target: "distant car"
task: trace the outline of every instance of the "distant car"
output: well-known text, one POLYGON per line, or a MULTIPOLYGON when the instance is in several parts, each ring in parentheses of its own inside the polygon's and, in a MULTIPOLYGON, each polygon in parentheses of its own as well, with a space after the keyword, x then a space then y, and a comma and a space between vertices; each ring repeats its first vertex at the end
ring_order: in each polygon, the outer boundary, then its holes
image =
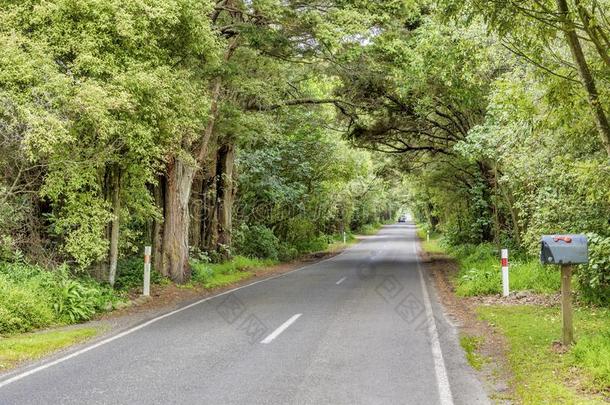
POLYGON ((401 223, 407 222, 406 221, 407 219, 405 215, 403 215, 399 217, 398 222, 401 223))

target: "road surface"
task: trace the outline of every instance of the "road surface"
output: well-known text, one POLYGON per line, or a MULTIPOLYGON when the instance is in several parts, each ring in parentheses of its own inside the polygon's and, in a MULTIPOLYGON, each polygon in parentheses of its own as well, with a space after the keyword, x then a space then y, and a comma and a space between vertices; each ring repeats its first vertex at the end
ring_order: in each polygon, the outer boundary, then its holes
POLYGON ((445 319, 432 284, 417 262, 415 229, 412 224, 386 226, 379 232, 331 259, 195 303, 76 351, 20 370, 0 380, 0 404, 359 404, 488 404, 483 389, 464 359, 455 330, 445 319))

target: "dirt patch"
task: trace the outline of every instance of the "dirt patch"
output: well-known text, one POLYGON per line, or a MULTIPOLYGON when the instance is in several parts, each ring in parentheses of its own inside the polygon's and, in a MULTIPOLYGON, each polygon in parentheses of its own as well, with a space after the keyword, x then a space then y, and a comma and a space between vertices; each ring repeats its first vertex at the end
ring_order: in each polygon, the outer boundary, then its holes
POLYGON ((565 346, 562 342, 557 341, 553 341, 555 342, 552 342, 551 349, 554 353, 563 354, 567 353, 569 351, 569 347, 565 346))
POLYGON ((507 306, 516 305, 531 305, 547 307, 555 307, 559 305, 561 301, 561 293, 553 294, 547 294, 549 295, 535 293, 528 291, 512 292, 508 297, 503 297, 500 295, 488 296, 472 297, 464 298, 466 299, 482 305, 503 305, 507 306))
POLYGON ((488 305, 477 299, 464 298, 456 296, 452 281, 458 270, 456 262, 449 257, 438 254, 429 254, 421 252, 424 269, 432 274, 440 298, 445 310, 459 330, 461 336, 474 336, 482 339, 476 353, 484 359, 483 365, 479 371, 475 371, 483 382, 492 401, 496 403, 513 403, 514 394, 513 383, 514 378, 506 359, 507 345, 506 339, 498 333, 486 322, 479 319, 476 314, 477 305, 488 305))

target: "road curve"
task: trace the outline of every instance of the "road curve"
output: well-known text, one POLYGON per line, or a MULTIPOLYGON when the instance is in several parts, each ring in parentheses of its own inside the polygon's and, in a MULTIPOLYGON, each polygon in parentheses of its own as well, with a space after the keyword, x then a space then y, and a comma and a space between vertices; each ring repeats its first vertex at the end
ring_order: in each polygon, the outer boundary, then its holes
POLYGON ((281 276, 263 281, 199 302, 165 315, 58 359, 48 360, 17 371, 0 380, 0 404, 334 404, 489 404, 481 385, 464 359, 455 329, 445 318, 432 284, 419 265, 414 225, 388 225, 379 232, 335 257, 281 276))

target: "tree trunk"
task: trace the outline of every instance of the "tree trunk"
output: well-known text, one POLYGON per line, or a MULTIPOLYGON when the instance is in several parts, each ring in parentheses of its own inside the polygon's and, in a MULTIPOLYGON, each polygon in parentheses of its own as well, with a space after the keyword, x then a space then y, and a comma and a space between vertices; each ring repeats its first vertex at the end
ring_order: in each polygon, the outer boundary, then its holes
MULTIPOLYGON (((104 257, 103 259, 96 263, 93 269, 93 275, 97 280, 102 281, 108 281, 109 277, 109 268, 108 257, 104 257)), ((111 170, 108 169, 108 167, 104 167, 104 171, 101 175, 100 181, 102 193, 102 195, 105 201, 111 200, 111 170)), ((103 236, 104 240, 111 240, 111 224, 107 224, 104 228, 103 232, 103 236)))
POLYGON ((115 282, 118 259, 119 233, 120 223, 120 211, 121 207, 120 194, 120 178, 121 174, 119 168, 115 168, 112 172, 112 183, 111 187, 112 191, 112 199, 113 219, 111 225, 110 242, 109 265, 109 275, 108 280, 111 286, 114 286, 115 282))
POLYGON ((230 254, 232 227, 232 211, 234 199, 234 188, 233 173, 235 154, 235 147, 233 143, 229 143, 220 147, 218 154, 218 165, 219 171, 217 176, 218 182, 218 201, 217 205, 218 215, 218 243, 217 250, 226 261, 230 258, 230 254))
POLYGON ((494 223, 494 242, 500 249, 500 228, 501 228, 499 215, 498 208, 498 178, 497 163, 494 163, 493 174, 493 183, 492 188, 493 194, 490 199, 492 204, 493 215, 494 223))
POLYGON ((161 273, 178 283, 184 283, 190 278, 188 237, 189 233, 189 202, 195 167, 188 165, 178 157, 174 157, 167 165, 167 178, 165 198, 165 218, 163 235, 162 260, 161 273))
POLYGON ((493 167, 486 162, 482 161, 477 162, 477 163, 484 187, 481 198, 484 200, 488 208, 478 213, 480 215, 490 219, 493 224, 486 224, 481 230, 481 241, 486 242, 496 242, 499 234, 499 218, 497 215, 497 210, 496 201, 494 200, 495 188, 495 176, 493 167))
POLYGON ((589 104, 593 110, 599 135, 609 157, 610 157, 610 126, 607 116, 599 99, 599 95, 597 89, 596 84, 588 65, 579 39, 569 15, 569 8, 566 0, 556 0, 563 31, 571 51, 575 63, 576 63, 582 83, 588 95, 589 104))
MULTIPOLYGON (((213 143, 215 124, 218 117, 222 86, 222 76, 217 76, 212 81, 210 107, 208 121, 202 133, 200 142, 188 145, 188 151, 194 159, 194 165, 189 165, 177 156, 172 157, 167 165, 167 180, 165 192, 165 220, 163 230, 162 264, 161 273, 168 276, 174 281, 180 283, 186 282, 190 277, 190 270, 188 262, 189 251, 188 246, 190 217, 189 216, 189 203, 194 176, 198 165, 203 166, 211 143, 213 143)), ((225 54, 225 61, 229 60, 238 44, 237 36, 230 41, 229 46, 225 54)))
POLYGON ((600 57, 609 69, 610 67, 610 53, 609 55, 610 42, 600 26, 595 21, 595 16, 587 10, 580 0, 575 0, 574 2, 578 11, 579 16, 582 23, 584 31, 588 34, 589 38, 594 45, 600 57))
POLYGON ((218 238, 217 211, 216 207, 217 193, 217 183, 216 179, 217 171, 217 154, 215 150, 211 155, 211 160, 209 164, 209 169, 204 176, 202 191, 203 199, 202 216, 203 216, 201 233, 202 235, 202 250, 209 251, 215 250, 217 244, 218 238))
POLYGON ((204 197, 202 193, 203 189, 203 175, 202 171, 198 171, 194 178, 190 201, 190 211, 191 223, 189 229, 190 234, 189 238, 191 246, 199 248, 201 247, 202 236, 203 206, 203 199, 204 197))
POLYGON ((163 226, 164 222, 163 219, 165 216, 164 212, 165 206, 165 185, 166 181, 164 176, 159 176, 158 180, 158 184, 154 185, 153 190, 153 195, 155 200, 155 204, 161 211, 161 218, 154 220, 152 240, 152 260, 153 268, 161 273, 163 266, 163 226))
POLYGON ((519 216, 514 204, 512 193, 506 191, 506 187, 501 187, 500 189, 505 200, 511 217, 513 236, 518 246, 521 246, 521 237, 520 232, 521 232, 519 224, 519 216))

